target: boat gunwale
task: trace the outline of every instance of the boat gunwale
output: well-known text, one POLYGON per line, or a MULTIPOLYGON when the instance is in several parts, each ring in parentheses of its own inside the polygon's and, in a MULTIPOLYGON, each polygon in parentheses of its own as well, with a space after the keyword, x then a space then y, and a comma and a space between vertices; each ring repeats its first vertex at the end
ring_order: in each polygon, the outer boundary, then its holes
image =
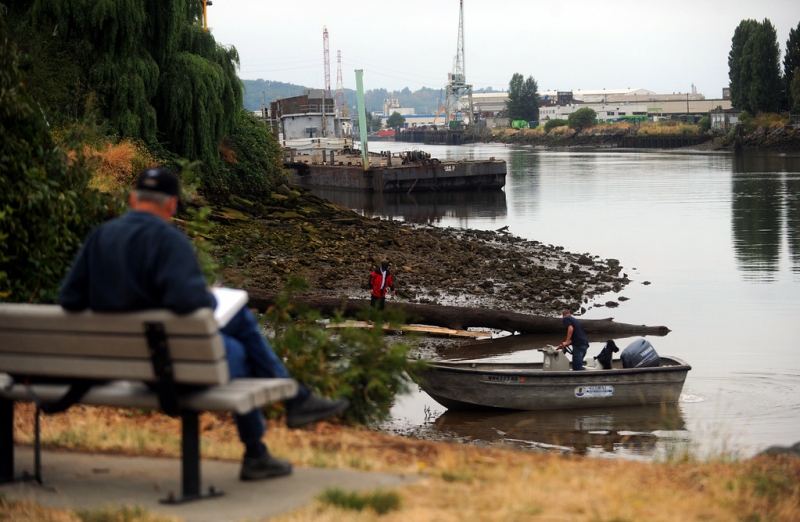
MULTIPOLYGON (((464 362, 430 361, 429 367, 421 372, 436 371, 449 371, 457 373, 512 375, 512 376, 531 375, 540 378, 548 378, 572 376, 583 378, 588 378, 593 375, 604 376, 629 375, 643 373, 687 372, 692 369, 691 365, 676 357, 662 355, 662 359, 669 359, 680 364, 656 367, 636 368, 595 369, 576 372, 575 370, 557 371, 550 370, 546 371, 542 368, 487 368, 451 366, 452 365, 464 365, 475 364, 490 365, 494 364, 501 365, 516 364, 514 363, 486 363, 464 362)), ((521 365, 540 364, 542 363, 516 363, 521 365)))

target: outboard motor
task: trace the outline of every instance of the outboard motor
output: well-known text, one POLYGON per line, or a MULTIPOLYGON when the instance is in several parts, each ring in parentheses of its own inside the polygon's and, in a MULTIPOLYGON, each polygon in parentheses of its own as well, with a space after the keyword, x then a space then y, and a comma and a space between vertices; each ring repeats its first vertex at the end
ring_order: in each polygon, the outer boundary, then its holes
POLYGON ((621 353, 620 357, 624 368, 658 367, 660 364, 660 358, 651 343, 644 339, 638 339, 627 346, 621 353))

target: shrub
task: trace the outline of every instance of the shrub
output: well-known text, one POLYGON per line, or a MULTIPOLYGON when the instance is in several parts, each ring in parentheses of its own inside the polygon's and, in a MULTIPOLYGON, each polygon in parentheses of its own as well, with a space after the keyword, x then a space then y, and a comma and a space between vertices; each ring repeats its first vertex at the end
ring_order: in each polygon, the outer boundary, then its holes
POLYGON ((549 133, 553 129, 559 127, 568 125, 568 121, 563 119, 553 119, 546 122, 544 126, 545 132, 549 133))
MULTIPOLYGON (((333 334, 329 330, 319 329, 317 312, 300 309, 291 304, 291 294, 308 286, 300 278, 290 278, 276 305, 267 310, 266 321, 275 331, 273 347, 277 355, 282 359, 293 377, 322 395, 348 397, 352 406, 343 414, 346 421, 363 424, 386 419, 396 395, 407 391, 409 383, 403 374, 425 367, 425 362, 408 360, 409 346, 404 344, 387 344, 383 329, 384 317, 377 310, 368 309, 365 314, 374 321, 371 329, 344 328, 333 334)), ((403 318, 392 316, 392 323, 399 324, 403 318)))
POLYGON ((597 115, 596 111, 588 107, 584 107, 575 111, 568 116, 568 123, 569 127, 575 129, 576 131, 580 131, 585 128, 591 127, 595 124, 597 115))
POLYGON ((268 127, 262 123, 246 109, 241 109, 233 130, 230 135, 224 138, 220 150, 221 161, 217 164, 205 166, 202 187, 205 194, 212 197, 223 198, 231 194, 246 195, 266 195, 286 180, 287 172, 283 169, 282 149, 268 127))
POLYGON ((69 158, 55 142, 35 101, 25 92, 19 71, 15 44, 8 39, 4 18, 0 18, 0 110, 0 268, 0 300, 16 302, 55 302, 60 284, 83 238, 95 224, 107 218, 120 208, 113 200, 88 187, 91 171, 74 136, 68 135, 63 148, 73 150, 69 158))
POLYGON ((711 126, 711 120, 709 116, 705 116, 699 120, 698 124, 699 130, 701 133, 705 133, 709 131, 711 126))

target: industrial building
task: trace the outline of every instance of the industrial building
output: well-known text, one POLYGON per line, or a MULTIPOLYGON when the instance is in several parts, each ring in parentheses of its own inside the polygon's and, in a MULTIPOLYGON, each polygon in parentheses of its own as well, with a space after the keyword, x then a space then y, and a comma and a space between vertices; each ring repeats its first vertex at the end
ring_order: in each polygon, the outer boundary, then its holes
MULTIPOLYGON (((699 118, 716 109, 728 110, 732 108, 729 97, 710 99, 696 92, 683 93, 660 94, 641 88, 557 91, 545 91, 540 93, 541 100, 539 121, 543 122, 553 119, 565 119, 573 112, 586 106, 596 111, 600 120, 610 121, 638 116, 654 119, 684 117, 699 118)), ((490 127, 507 126, 508 122, 504 115, 508 92, 494 92, 490 93, 473 93, 473 102, 476 113, 480 113, 490 127)))

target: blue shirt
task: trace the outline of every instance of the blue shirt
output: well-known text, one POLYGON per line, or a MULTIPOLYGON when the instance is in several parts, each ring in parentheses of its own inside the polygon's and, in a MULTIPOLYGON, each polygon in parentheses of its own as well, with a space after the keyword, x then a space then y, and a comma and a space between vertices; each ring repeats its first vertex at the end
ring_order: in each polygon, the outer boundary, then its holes
POLYGON ((148 212, 130 211, 121 217, 103 224, 92 231, 85 241, 60 289, 59 300, 62 307, 71 311, 90 310, 106 312, 118 312, 165 308, 179 314, 189 313, 200 308, 215 307, 216 301, 208 289, 191 244, 183 233, 161 218, 148 212))
POLYGON ((585 346, 589 347, 589 342, 580 322, 575 316, 570 315, 562 318, 563 325, 567 328, 570 326, 574 328, 570 339, 573 347, 585 346))

